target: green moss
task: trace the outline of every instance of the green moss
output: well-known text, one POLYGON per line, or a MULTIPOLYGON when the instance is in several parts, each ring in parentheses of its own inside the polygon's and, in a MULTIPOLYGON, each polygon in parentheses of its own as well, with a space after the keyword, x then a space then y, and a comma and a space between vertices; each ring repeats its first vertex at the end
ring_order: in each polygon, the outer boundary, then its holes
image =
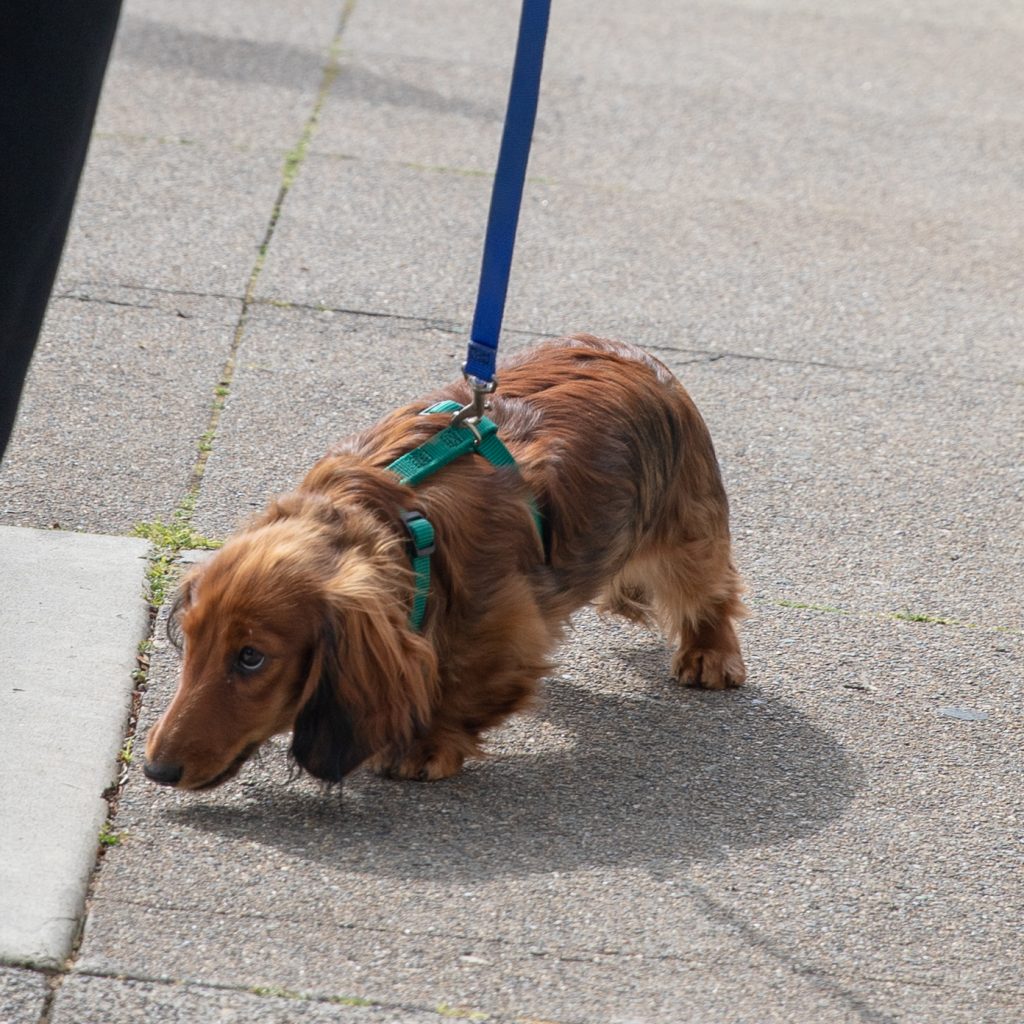
POLYGON ((295 991, 277 987, 267 986, 252 986, 247 990, 252 994, 263 997, 267 997, 287 999, 299 999, 303 998, 301 993, 295 991))
POLYGON ((839 614, 847 614, 843 609, 833 606, 786 600, 780 600, 775 603, 781 607, 800 610, 807 610, 839 614))
POLYGON ((137 523, 132 530, 133 535, 148 540, 153 546, 146 577, 147 592, 145 597, 153 607, 159 608, 166 598, 175 570, 175 563, 182 550, 212 550, 221 546, 221 542, 207 537, 192 528, 189 522, 195 503, 194 496, 189 496, 181 504, 169 523, 161 520, 137 523))
POLYGON ((209 538, 194 530, 185 519, 176 514, 169 524, 159 520, 137 523, 133 529, 132 534, 147 540, 155 546, 176 554, 183 550, 210 550, 218 548, 222 544, 218 540, 209 538))
POLYGON ((359 997, 338 995, 328 997, 325 1001, 331 1004, 354 1007, 370 1007, 378 1005, 371 1000, 359 997))
POLYGON ((126 836, 126 833, 115 831, 112 826, 109 820, 103 823, 98 836, 98 841, 103 848, 110 848, 120 845, 126 836))
POLYGON ((891 618, 900 621, 949 625, 962 625, 952 619, 907 611, 902 611, 891 614, 891 618))
POLYGON ((247 990, 252 994, 264 997, 313 1002, 355 1007, 370 1007, 377 1005, 372 1001, 360 997, 339 995, 329 996, 321 996, 273 986, 253 986, 247 990))

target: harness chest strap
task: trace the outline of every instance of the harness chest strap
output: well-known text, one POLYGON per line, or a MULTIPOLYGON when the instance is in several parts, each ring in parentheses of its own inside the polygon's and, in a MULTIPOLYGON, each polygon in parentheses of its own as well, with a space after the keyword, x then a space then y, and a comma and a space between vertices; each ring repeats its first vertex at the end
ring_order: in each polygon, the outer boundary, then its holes
MULTIPOLYGON (((450 425, 422 445, 400 457, 387 467, 404 485, 413 486, 463 455, 474 453, 481 455, 497 468, 516 465, 514 458, 497 435, 497 424, 485 417, 480 417, 473 427, 461 424, 450 425)), ((410 623, 414 630, 421 628, 430 586, 430 557, 435 549, 435 532, 432 524, 419 511, 402 512, 402 520, 409 535, 412 552, 412 565, 416 579, 416 587, 410 623)), ((443 401, 424 410, 423 414, 458 412, 462 407, 455 401, 443 401)), ((535 502, 530 499, 531 512, 541 540, 545 542, 544 520, 535 502)))

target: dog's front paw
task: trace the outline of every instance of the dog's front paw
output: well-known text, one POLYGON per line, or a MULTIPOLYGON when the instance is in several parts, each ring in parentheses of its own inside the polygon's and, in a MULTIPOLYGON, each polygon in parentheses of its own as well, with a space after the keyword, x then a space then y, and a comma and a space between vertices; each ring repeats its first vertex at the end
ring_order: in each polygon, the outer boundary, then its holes
POLYGON ((678 651, 673 660, 673 671, 681 684, 690 687, 709 689, 723 689, 737 687, 744 683, 746 676, 746 670, 741 654, 737 651, 724 651, 695 648, 678 651))
POLYGON ((398 756, 382 757, 375 762, 374 767, 378 773, 388 778, 418 781, 435 781, 450 777, 458 773, 464 763, 464 757, 460 752, 452 750, 428 751, 418 746, 398 756))

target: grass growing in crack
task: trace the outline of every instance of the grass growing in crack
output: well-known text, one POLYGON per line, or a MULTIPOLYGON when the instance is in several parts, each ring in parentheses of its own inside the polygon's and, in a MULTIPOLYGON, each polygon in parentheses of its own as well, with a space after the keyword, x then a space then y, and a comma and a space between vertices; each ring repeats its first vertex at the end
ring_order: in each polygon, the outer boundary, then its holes
POLYGON ((779 600, 775 603, 780 607, 799 610, 807 610, 837 614, 847 614, 844 610, 833 606, 819 604, 787 600, 779 600))
POLYGON ((138 643, 136 658, 136 665, 131 674, 131 678, 137 687, 144 688, 147 681, 153 647, 152 637, 148 637, 138 643))
POLYGON ((285 189, 291 188, 304 161, 312 132, 307 130, 293 149, 286 154, 282 174, 282 184, 285 189))
POLYGON ((213 449, 214 434, 213 430, 207 430, 200 438, 198 446, 198 451, 204 454, 209 453, 213 449))
POLYGON ((106 849, 120 845, 127 833, 115 831, 112 826, 111 822, 107 819, 104 823, 99 832, 98 839, 100 846, 106 849))
POLYGON ((183 550, 196 549, 210 550, 219 547, 221 542, 207 537, 192 528, 183 516, 176 514, 169 524, 159 520, 139 523, 133 528, 133 535, 148 540, 158 548, 172 550, 176 553, 183 550))
POLYGON ((262 997, 305 1001, 353 1007, 372 1007, 378 1004, 370 1000, 359 997, 338 995, 332 996, 326 996, 312 995, 293 990, 272 986, 252 986, 247 990, 252 994, 262 997))
POLYGON ((128 765, 132 764, 133 754, 133 750, 134 736, 128 736, 125 741, 118 755, 118 760, 121 764, 128 765))
POLYGON ((377 1005, 374 1001, 360 997, 338 995, 327 997, 326 1002, 331 1004, 344 1006, 357 1007, 372 1007, 377 1005))
POLYGON ((948 625, 959 625, 956 621, 948 618, 917 613, 906 611, 896 612, 891 614, 891 618, 900 621, 948 625))
POLYGON ((207 537, 192 528, 188 520, 193 510, 194 501, 182 503, 169 524, 159 520, 135 524, 132 534, 147 540, 154 546, 146 576, 148 603, 158 609, 165 601, 173 572, 173 566, 181 551, 193 549, 211 550, 220 546, 221 542, 207 537))
POLYGON ((994 625, 983 625, 949 617, 915 612, 905 609, 896 612, 877 610, 852 610, 827 605, 784 599, 757 599, 752 603, 797 610, 806 610, 862 618, 946 626, 1020 635, 1022 631, 1014 627, 994 625))
POLYGON ((247 990, 252 994, 262 997, 266 997, 288 999, 300 999, 304 997, 299 992, 282 988, 270 986, 252 986, 247 990))

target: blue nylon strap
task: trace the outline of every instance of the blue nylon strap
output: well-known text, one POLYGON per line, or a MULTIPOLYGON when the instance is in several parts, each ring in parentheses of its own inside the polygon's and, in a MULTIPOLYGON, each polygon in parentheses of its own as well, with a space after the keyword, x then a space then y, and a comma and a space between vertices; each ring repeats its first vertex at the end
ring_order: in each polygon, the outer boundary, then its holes
POLYGON ((477 300, 464 372, 486 385, 493 380, 522 195, 539 94, 544 49, 550 10, 550 0, 523 0, 518 39, 503 133, 493 188, 485 238, 477 300))

